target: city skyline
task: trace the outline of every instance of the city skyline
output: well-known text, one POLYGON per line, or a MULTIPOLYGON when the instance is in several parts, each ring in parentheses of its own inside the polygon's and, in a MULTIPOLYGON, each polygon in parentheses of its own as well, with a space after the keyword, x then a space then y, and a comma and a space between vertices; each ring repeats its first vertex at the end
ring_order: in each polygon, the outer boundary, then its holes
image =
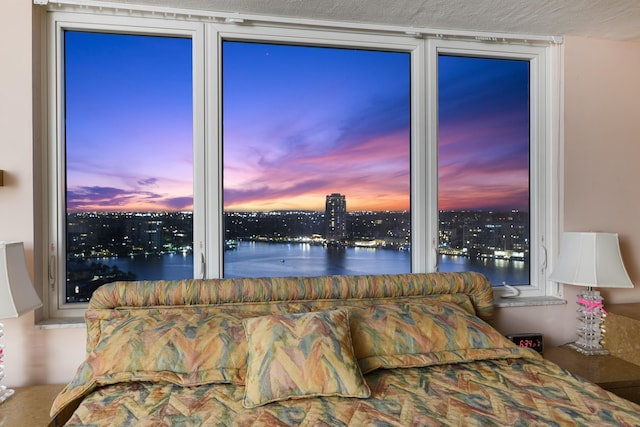
MULTIPOLYGON (((225 61, 237 64, 223 75, 225 90, 237 90, 232 102, 225 102, 224 119, 226 128, 235 130, 224 137, 255 141, 237 153, 225 147, 225 209, 242 211, 263 210, 323 210, 325 195, 337 192, 347 195, 349 211, 409 210, 409 102, 400 101, 409 95, 409 75, 405 81, 390 78, 409 64, 409 55, 390 51, 393 65, 381 65, 379 52, 318 48, 297 50, 293 47, 241 42, 232 48, 225 46, 225 61), (350 79, 343 71, 346 63, 357 64, 350 79), (300 76, 308 89, 302 93, 296 83, 300 76), (253 110, 253 120, 242 114, 243 110, 253 110), (276 114, 293 108, 295 116, 276 114), (326 63, 336 63, 335 70, 327 70, 326 63), (375 81, 372 69, 381 70, 375 81), (340 180, 329 178, 339 171, 340 180), (260 104, 261 99, 278 102, 260 104), (240 120, 244 126, 230 126, 240 120)), ((171 211, 192 209, 193 187, 191 45, 188 39, 93 34, 78 32, 67 32, 67 211, 171 211)), ((503 85, 474 78, 478 70, 454 68, 446 72, 482 89, 479 99, 464 103, 471 87, 453 84, 446 92, 458 108, 453 116, 444 107, 440 112, 440 209, 528 209, 528 165, 523 165, 522 149, 516 153, 504 147, 513 141, 512 125, 522 135, 522 117, 514 117, 513 96, 503 85), (469 150, 472 145, 484 147, 480 152, 469 150), (477 183, 487 182, 480 192, 477 183), (459 159, 450 163, 451 154, 459 159)), ((501 76, 502 83, 510 78, 501 76)))

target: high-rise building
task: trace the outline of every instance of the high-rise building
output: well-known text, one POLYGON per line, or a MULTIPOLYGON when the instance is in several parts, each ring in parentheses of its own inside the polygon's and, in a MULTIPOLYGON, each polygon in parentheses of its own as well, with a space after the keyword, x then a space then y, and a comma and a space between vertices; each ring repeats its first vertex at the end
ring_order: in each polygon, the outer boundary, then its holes
POLYGON ((326 230, 325 237, 329 242, 336 241, 343 241, 346 237, 346 218, 347 214, 346 203, 346 197, 338 193, 334 193, 326 196, 326 207, 325 212, 326 230))

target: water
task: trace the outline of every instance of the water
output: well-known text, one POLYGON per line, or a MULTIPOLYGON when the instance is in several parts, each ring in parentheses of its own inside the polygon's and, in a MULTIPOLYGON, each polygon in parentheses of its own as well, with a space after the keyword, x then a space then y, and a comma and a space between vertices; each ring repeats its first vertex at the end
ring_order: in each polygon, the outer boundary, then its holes
POLYGON ((193 254, 167 254, 160 256, 142 256, 98 259, 99 262, 110 267, 115 266, 124 272, 133 272, 136 276, 136 280, 176 280, 189 278, 193 277, 193 254))
MULTIPOLYGON (((360 248, 329 248, 307 244, 273 244, 241 241, 237 249, 224 252, 224 277, 309 276, 328 275, 393 274, 411 272, 411 253, 391 250, 360 248)), ((114 258, 100 260, 101 263, 111 266, 116 265, 121 271, 130 271, 136 274, 138 280, 175 280, 193 277, 193 254, 168 254, 161 256, 114 258)), ((495 286, 505 282, 511 285, 529 284, 529 264, 523 261, 481 260, 442 255, 439 260, 440 271, 475 271, 485 274, 495 286)))
POLYGON ((236 250, 225 252, 225 259, 224 272, 225 277, 238 277, 247 276, 252 277, 277 276, 298 276, 378 274, 387 273, 401 273, 410 271, 410 253, 390 250, 363 248, 326 248, 322 246, 306 244, 273 244, 249 242, 241 242, 236 250))
POLYGON ((510 261, 498 259, 472 259, 464 257, 456 256, 441 255, 439 259, 439 271, 446 272, 474 271, 484 274, 495 287, 504 283, 511 285, 530 285, 530 276, 529 263, 524 261, 510 261))

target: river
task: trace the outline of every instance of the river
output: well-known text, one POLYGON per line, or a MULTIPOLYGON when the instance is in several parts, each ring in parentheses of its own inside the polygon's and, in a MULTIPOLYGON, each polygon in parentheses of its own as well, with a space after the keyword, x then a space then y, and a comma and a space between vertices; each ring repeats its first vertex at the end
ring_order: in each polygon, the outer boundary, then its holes
MULTIPOLYGON (((387 274, 411 272, 411 252, 364 248, 328 248, 303 243, 275 244, 252 242, 240 242, 236 250, 224 251, 224 277, 305 276, 332 275, 387 274)), ((159 279, 172 280, 193 277, 193 256, 189 254, 168 254, 163 256, 131 257, 100 259, 101 263, 117 267, 121 270, 135 273, 138 280, 155 280, 159 279)), ((505 282, 511 285, 524 285, 529 283, 529 264, 524 261, 488 260, 472 259, 464 257, 441 255, 439 261, 439 271, 477 271, 486 275, 495 286, 505 282)))

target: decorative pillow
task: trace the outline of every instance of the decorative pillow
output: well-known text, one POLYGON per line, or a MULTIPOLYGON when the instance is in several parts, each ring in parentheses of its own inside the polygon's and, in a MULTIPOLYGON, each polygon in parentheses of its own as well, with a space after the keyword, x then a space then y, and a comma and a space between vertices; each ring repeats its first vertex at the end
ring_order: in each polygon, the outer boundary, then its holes
POLYGON ((243 384, 246 373, 246 341, 242 323, 243 318, 254 317, 252 313, 230 309, 217 309, 193 306, 177 310, 158 308, 122 310, 120 316, 102 320, 100 324, 101 334, 94 348, 89 352, 86 360, 98 382, 102 384, 130 381, 165 381, 187 386, 211 383, 228 383, 243 384))
POLYGON ((344 309, 294 314, 272 315, 247 319, 243 321, 248 344, 247 373, 243 406, 247 408, 253 408, 271 402, 293 398, 299 398, 319 396, 336 396, 365 398, 370 396, 370 391, 361 373, 353 353, 348 312, 344 309))
POLYGON ((463 308, 451 303, 439 301, 426 303, 404 303, 358 307, 349 307, 351 332, 353 339, 354 352, 357 358, 362 372, 367 373, 379 368, 414 367, 438 364, 462 362, 492 358, 514 358, 532 355, 518 347, 481 319, 469 313, 463 308))

